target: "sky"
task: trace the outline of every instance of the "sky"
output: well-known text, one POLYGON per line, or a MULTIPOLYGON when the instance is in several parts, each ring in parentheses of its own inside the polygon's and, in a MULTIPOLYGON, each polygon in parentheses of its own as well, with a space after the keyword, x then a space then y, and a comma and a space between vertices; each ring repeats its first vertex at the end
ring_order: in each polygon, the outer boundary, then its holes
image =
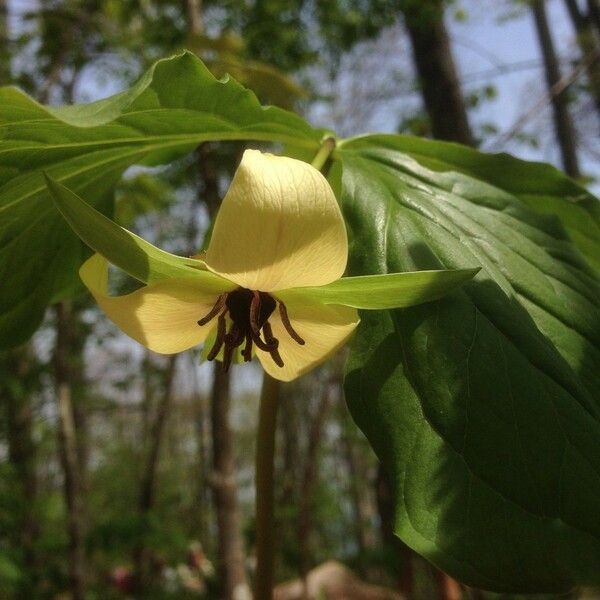
MULTIPOLYGON (((508 151, 526 159, 551 162, 559 167, 559 156, 552 130, 550 105, 546 102, 541 110, 534 110, 547 97, 542 60, 531 14, 526 8, 515 9, 515 3, 510 0, 459 0, 446 18, 458 70, 466 95, 492 84, 497 92, 495 97, 470 110, 470 121, 479 134, 486 123, 497 127, 497 134, 484 133, 481 149, 485 151, 508 151), (504 134, 512 129, 524 114, 529 114, 518 133, 539 134, 540 144, 537 148, 513 138, 511 142, 502 141, 504 134)), ((317 103, 309 115, 319 126, 330 127, 347 136, 369 131, 396 132, 401 115, 411 116, 421 105, 421 99, 414 85, 411 49, 400 24, 384 33, 378 41, 362 44, 343 61, 337 77, 333 84, 326 82, 320 92, 326 97, 330 87, 339 100, 331 105, 326 102, 317 103)), ((547 8, 556 47, 559 51, 563 76, 573 71, 571 61, 578 58, 575 36, 562 0, 548 0, 547 8)), ((581 157, 586 174, 592 175, 598 171, 597 159, 584 152, 581 157)), ((585 124, 587 138, 598 137, 598 122, 589 118, 585 124)))

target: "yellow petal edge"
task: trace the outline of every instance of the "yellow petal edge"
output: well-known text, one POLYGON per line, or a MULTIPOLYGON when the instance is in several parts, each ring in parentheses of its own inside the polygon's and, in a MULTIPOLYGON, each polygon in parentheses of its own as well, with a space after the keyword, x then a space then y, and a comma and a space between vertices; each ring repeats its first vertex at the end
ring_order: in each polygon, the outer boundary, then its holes
POLYGON ((263 367, 272 377, 284 381, 293 380, 322 363, 346 342, 360 321, 357 310, 343 305, 324 305, 318 302, 304 300, 297 303, 293 301, 286 303, 288 315, 293 328, 305 340, 305 345, 300 345, 292 339, 283 324, 277 310, 269 319, 275 337, 279 340, 279 351, 284 363, 283 367, 277 366, 269 354, 258 349, 256 353, 263 367))
POLYGON ((343 218, 332 190, 324 176, 310 164, 287 157, 267 154, 247 149, 220 208, 206 256, 206 264, 210 270, 246 288, 270 292, 295 287, 323 285, 339 278, 345 270, 348 252, 347 234, 343 218))
MULTIPOLYGON (((80 277, 92 294, 101 308, 114 323, 129 336, 141 344, 158 353, 169 354, 180 352, 192 347, 204 341, 216 324, 216 320, 203 327, 198 326, 197 321, 209 312, 218 297, 218 293, 204 291, 202 283, 194 278, 173 278, 145 286, 131 293, 121 296, 108 296, 108 262, 100 254, 95 254, 83 264, 80 270, 80 277)), ((232 288, 224 281, 225 290, 232 288)))

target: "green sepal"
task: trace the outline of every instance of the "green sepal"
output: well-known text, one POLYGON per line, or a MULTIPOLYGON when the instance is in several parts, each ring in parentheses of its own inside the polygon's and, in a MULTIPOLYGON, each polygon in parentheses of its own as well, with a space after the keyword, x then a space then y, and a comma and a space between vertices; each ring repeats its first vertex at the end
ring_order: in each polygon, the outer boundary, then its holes
POLYGON ((204 263, 200 260, 176 256, 158 248, 104 216, 72 191, 45 175, 46 182, 55 205, 70 226, 85 244, 103 256, 112 264, 118 267, 134 278, 144 283, 148 284, 169 278, 196 276, 200 274, 214 278, 218 276, 206 271, 204 263))
POLYGON ((361 309, 377 310, 408 307, 438 299, 475 276, 480 268, 472 269, 444 270, 434 270, 351 277, 345 277, 324 286, 295 288, 276 294, 283 299, 310 297, 325 304, 339 304, 361 309))

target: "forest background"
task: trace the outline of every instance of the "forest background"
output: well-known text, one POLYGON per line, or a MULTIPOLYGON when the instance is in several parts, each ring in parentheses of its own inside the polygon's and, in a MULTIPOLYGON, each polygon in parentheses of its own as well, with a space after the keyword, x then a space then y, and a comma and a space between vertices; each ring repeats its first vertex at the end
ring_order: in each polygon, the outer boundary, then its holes
MULTIPOLYGON (((228 0, 0 0, 0 85, 16 84, 42 103, 57 104, 90 101, 128 88, 153 61, 187 48, 198 54, 218 77, 229 72, 266 102, 297 110, 315 124, 334 128, 341 136, 376 130, 428 136, 553 163, 595 189, 600 158, 600 3, 595 0, 457 0, 448 2, 407 0, 228 0)), ((87 294, 53 307, 31 342, 0 357, 0 598, 193 598, 240 598, 252 576, 254 479, 253 458, 260 374, 255 365, 234 368, 229 377, 210 364, 200 364, 197 351, 161 358, 132 343, 101 315, 87 294)), ((392 505, 385 475, 346 410, 341 387, 342 354, 317 371, 286 387, 279 418, 277 469, 277 581, 299 578, 332 558, 346 564, 357 577, 415 599, 496 598, 500 596, 465 589, 410 551, 392 533, 392 505)), ((242 144, 208 144, 165 168, 128 170, 116 192, 116 219, 156 244, 179 254, 193 254, 201 244, 243 149, 242 144)))

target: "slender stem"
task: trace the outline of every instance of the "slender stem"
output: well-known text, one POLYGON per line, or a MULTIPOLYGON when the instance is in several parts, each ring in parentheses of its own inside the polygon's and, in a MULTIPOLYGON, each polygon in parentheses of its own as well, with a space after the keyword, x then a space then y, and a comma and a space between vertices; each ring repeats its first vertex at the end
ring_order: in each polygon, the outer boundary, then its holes
MULTIPOLYGON (((273 600, 274 534, 274 466, 276 421, 279 398, 279 382, 264 372, 260 402, 256 452, 256 554, 257 562, 255 578, 254 600, 273 600)), ((333 137, 326 137, 311 164, 317 169, 322 170, 335 148, 336 142, 333 137)))
POLYGON ((336 139, 330 136, 323 139, 321 146, 311 163, 312 166, 319 170, 322 170, 326 163, 336 146, 336 139))
POLYGON ((274 464, 276 421, 279 395, 279 382, 265 372, 264 375, 260 401, 256 456, 256 553, 257 561, 254 600, 272 600, 273 592, 274 533, 273 513, 274 509, 274 464))

